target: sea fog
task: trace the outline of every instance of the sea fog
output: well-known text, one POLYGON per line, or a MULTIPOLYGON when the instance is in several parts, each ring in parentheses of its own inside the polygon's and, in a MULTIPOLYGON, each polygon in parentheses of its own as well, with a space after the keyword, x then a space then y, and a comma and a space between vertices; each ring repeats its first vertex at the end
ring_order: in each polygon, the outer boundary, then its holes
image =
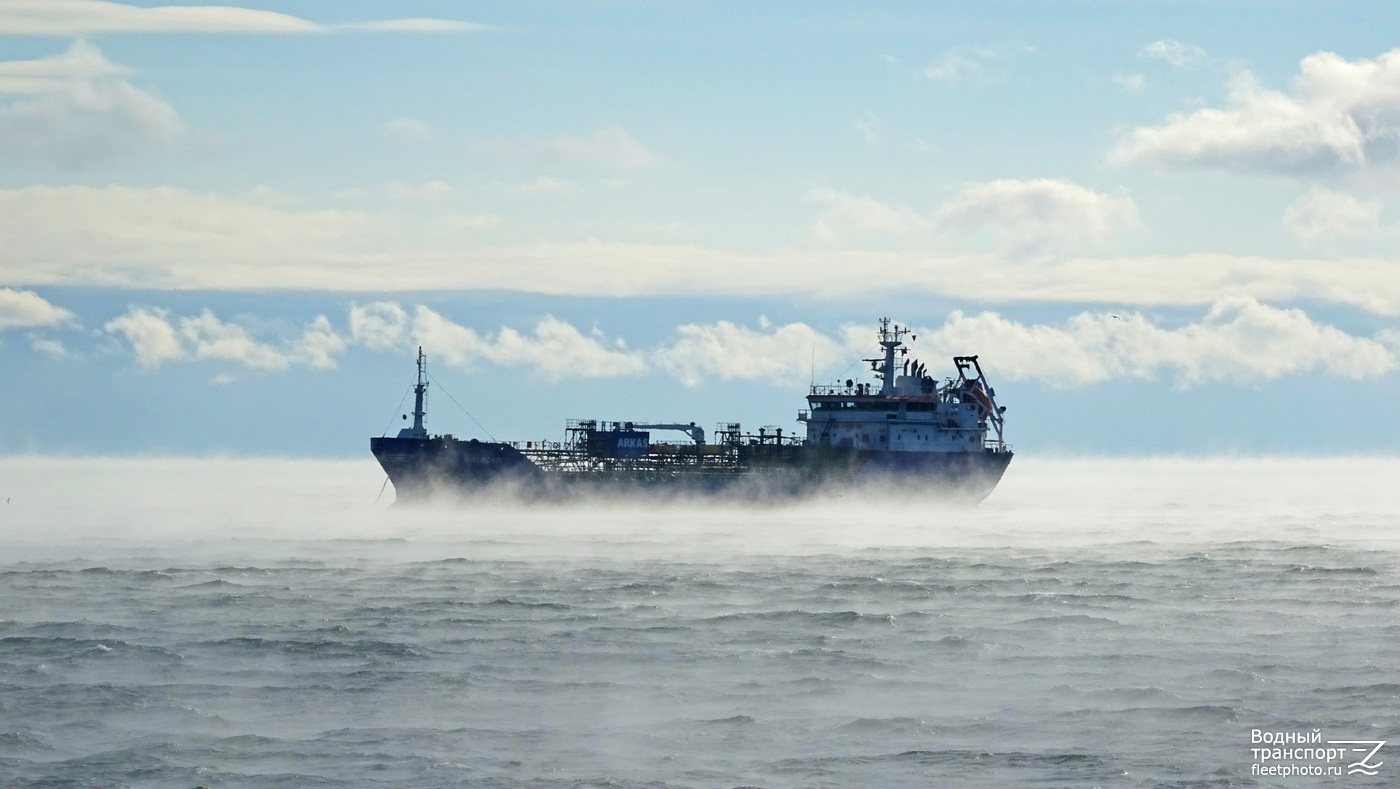
POLYGON ((374 462, 197 459, 67 459, 14 457, 0 466, 0 786, 25 786, 1203 786, 1393 785, 1400 764, 1383 745, 1362 772, 1346 769, 1365 754, 1319 759, 1267 752, 1276 733, 1328 740, 1383 741, 1400 732, 1400 534, 1400 459, 1017 459, 992 497, 978 507, 951 507, 907 491, 869 490, 765 506, 691 500, 527 506, 507 500, 418 508, 396 507, 374 462))

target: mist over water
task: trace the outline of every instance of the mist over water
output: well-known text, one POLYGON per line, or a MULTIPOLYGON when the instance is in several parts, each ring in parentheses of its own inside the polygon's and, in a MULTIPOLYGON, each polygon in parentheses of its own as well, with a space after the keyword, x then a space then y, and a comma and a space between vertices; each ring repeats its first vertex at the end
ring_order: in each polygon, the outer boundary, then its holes
POLYGON ((1400 756, 1373 777, 1275 778, 1252 776, 1251 730, 1321 732, 1325 739, 1400 740, 1400 485, 1400 459, 1015 460, 999 488, 979 507, 950 507, 900 491, 864 491, 770 506, 693 502, 526 506, 503 500, 453 507, 394 507, 375 463, 268 460, 78 460, 0 459, 0 603, 0 786, 1009 786, 1393 785, 1400 756))

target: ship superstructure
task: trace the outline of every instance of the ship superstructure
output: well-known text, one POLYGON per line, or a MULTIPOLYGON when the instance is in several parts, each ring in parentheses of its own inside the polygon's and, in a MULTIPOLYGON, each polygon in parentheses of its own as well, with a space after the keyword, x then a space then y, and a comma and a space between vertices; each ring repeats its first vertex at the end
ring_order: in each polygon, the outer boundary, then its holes
POLYGON ((949 453, 1006 450, 1003 434, 1005 408, 995 405, 995 392, 987 383, 977 356, 954 356, 957 377, 941 384, 928 374, 925 364, 907 357, 908 349, 901 340, 910 331, 883 319, 878 338, 884 356, 867 360, 880 383, 879 388, 847 379, 843 386, 813 386, 807 398, 811 410, 799 414, 798 419, 807 425, 806 444, 817 447, 844 447, 862 450, 902 453, 949 453))
POLYGON ((940 382, 929 375, 926 366, 911 357, 903 339, 910 331, 882 318, 878 335, 881 356, 867 360, 879 385, 850 379, 831 385, 812 385, 797 422, 805 424, 805 436, 767 426, 746 433, 739 423, 721 423, 711 435, 694 422, 605 421, 590 419, 568 421, 563 441, 486 441, 429 435, 425 427, 426 360, 420 347, 412 426, 401 429, 396 437, 371 438, 371 449, 394 484, 399 500, 413 500, 444 489, 468 494, 490 486, 509 486, 528 497, 564 497, 583 489, 784 495, 868 482, 886 482, 939 490, 965 499, 980 500, 993 490, 1013 455, 1003 436, 1005 408, 998 406, 976 356, 953 357, 957 374, 940 382), (685 435, 679 443, 660 440, 657 433, 685 435))

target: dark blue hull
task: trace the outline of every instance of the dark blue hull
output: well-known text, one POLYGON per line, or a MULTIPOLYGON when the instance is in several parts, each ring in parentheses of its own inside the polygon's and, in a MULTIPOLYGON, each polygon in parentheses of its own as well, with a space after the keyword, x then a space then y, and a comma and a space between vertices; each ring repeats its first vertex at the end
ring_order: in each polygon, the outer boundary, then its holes
POLYGON ((520 451, 506 444, 475 441, 461 441, 446 437, 425 439, 380 437, 371 439, 371 450, 392 482, 399 500, 423 499, 443 490, 479 488, 497 483, 520 483, 537 484, 543 480, 543 472, 520 451))
POLYGON ((913 491, 929 491, 950 499, 975 502, 983 499, 997 486, 1013 455, 1008 451, 938 453, 875 451, 793 445, 742 446, 725 462, 709 458, 645 458, 632 462, 606 462, 575 455, 531 456, 508 444, 440 438, 373 438, 370 448, 394 484, 398 500, 421 500, 437 493, 468 494, 490 488, 509 488, 526 498, 564 498, 584 492, 675 494, 715 494, 760 497, 793 496, 862 485, 890 485, 913 491))

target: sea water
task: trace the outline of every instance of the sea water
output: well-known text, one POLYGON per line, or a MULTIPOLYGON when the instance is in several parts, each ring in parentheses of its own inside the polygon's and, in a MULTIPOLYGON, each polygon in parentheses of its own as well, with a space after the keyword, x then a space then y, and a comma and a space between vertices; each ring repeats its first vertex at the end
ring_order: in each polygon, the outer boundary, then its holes
POLYGON ((374 463, 267 460, 77 460, 10 458, 0 463, 0 787, 412 787, 1393 786, 1400 782, 1400 465, 1395 459, 1015 460, 1000 488, 978 508, 950 507, 908 492, 868 491, 768 506, 692 501, 532 506, 503 502, 415 509, 394 507, 374 463), (1347 770, 1364 755, 1332 741, 1386 741, 1362 771, 1347 770))

